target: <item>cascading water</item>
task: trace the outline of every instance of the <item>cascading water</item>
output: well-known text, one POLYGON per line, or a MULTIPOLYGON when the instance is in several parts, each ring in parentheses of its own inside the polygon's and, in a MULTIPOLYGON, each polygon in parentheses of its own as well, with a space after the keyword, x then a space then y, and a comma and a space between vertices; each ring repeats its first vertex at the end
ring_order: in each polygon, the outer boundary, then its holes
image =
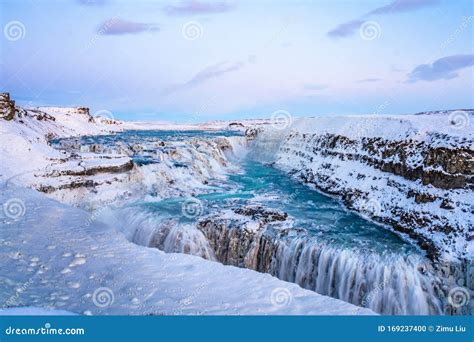
POLYGON ((170 217, 163 217, 136 207, 128 208, 104 212, 97 218, 113 226, 118 230, 124 233, 128 240, 141 246, 157 248, 168 253, 182 253, 194 255, 210 260, 215 260, 214 253, 203 233, 198 230, 192 224, 181 223, 170 217))
POLYGON ((443 308, 434 287, 439 285, 439 281, 429 274, 422 274, 421 270, 429 262, 418 256, 410 256, 404 257, 396 255, 389 256, 384 258, 374 254, 362 255, 349 250, 332 248, 325 245, 309 244, 303 240, 295 239, 288 244, 282 243, 277 243, 268 272, 283 280, 294 282, 305 288, 358 305, 364 306, 383 314, 441 314, 443 308))
MULTIPOLYGON (((368 307, 377 312, 385 314, 441 314, 444 308, 439 298, 441 281, 433 274, 430 261, 423 256, 421 252, 410 248, 404 249, 403 243, 394 239, 389 242, 392 248, 401 248, 399 253, 390 251, 382 252, 361 247, 356 248, 357 243, 344 246, 336 240, 315 237, 304 229, 298 229, 294 227, 295 222, 273 222, 266 225, 261 219, 255 230, 248 229, 248 222, 241 217, 224 213, 208 217, 198 223, 198 227, 209 240, 218 261, 235 266, 244 267, 271 274, 283 280, 294 282, 305 288, 358 305, 368 307)), ((273 215, 267 212, 264 216, 269 220, 273 215)), ((375 236, 375 240, 384 241, 375 236)))
MULTIPOLYGON (((272 137, 261 140, 257 137, 252 150, 247 151, 244 137, 228 138, 218 144, 226 154, 229 170, 234 162, 238 162, 237 170, 194 197, 204 205, 199 214, 189 217, 181 211, 186 198, 143 202, 103 214, 101 219, 114 225, 136 244, 158 248, 166 252, 176 252, 196 255, 204 258, 272 274, 280 279, 296 283, 305 288, 355 304, 368 307, 382 314, 443 314, 441 282, 431 270, 431 264, 421 251, 385 228, 370 222, 344 209, 340 203, 293 181, 284 173, 262 164, 274 161, 284 132, 273 130, 272 137), (260 217, 245 217, 232 211, 251 205, 277 209, 288 214, 289 218, 283 222, 271 223, 260 217)), ((196 171, 196 164, 189 167, 196 171)))

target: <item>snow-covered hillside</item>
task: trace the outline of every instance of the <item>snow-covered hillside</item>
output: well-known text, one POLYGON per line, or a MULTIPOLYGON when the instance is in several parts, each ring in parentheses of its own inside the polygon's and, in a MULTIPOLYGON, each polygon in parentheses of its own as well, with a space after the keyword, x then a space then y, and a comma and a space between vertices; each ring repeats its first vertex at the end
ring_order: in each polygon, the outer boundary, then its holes
POLYGON ((1 150, 1 157, 4 162, 0 172, 2 178, 7 179, 22 174, 24 175, 42 171, 55 160, 61 161, 67 158, 65 154, 49 146, 48 141, 53 138, 83 135, 105 134, 121 130, 120 124, 103 124, 95 120, 89 113, 88 108, 57 108, 53 107, 29 109, 28 110, 15 106, 8 94, 0 94, 0 106, 4 112, 11 111, 13 115, 2 117, 0 128, 1 150))

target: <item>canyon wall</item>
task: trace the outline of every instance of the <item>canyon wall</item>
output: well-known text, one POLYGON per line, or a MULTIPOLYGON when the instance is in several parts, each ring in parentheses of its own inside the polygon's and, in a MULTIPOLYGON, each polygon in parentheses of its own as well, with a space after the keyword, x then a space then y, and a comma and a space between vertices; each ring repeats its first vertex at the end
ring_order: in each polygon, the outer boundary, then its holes
POLYGON ((249 138, 253 140, 254 158, 268 162, 285 171, 296 179, 322 191, 340 197, 348 207, 376 221, 387 224, 398 232, 408 235, 424 248, 433 260, 466 260, 472 263, 474 231, 473 207, 474 171, 474 131, 472 127, 473 111, 454 111, 415 115, 385 116, 363 116, 299 119, 283 130, 270 127, 249 132, 249 138))

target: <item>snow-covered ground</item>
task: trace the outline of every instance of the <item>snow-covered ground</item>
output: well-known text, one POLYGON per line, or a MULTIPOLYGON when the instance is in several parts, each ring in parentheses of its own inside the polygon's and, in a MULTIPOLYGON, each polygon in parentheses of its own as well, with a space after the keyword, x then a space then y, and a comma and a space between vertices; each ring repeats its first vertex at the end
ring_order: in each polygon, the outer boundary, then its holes
POLYGON ((98 222, 87 212, 56 202, 33 190, 3 184, 0 201, 11 209, 2 213, 1 221, 0 250, 0 301, 4 306, 53 308, 79 314, 129 314, 152 315, 203 314, 288 314, 334 315, 374 314, 369 310, 303 289, 294 284, 281 281, 269 275, 208 261, 194 256, 182 254, 167 254, 154 248, 145 248, 131 243, 113 228, 98 222))
POLYGON ((38 307, 13 307, 15 308, 0 309, 0 316, 67 316, 74 315, 76 314, 64 310, 46 309, 38 307))

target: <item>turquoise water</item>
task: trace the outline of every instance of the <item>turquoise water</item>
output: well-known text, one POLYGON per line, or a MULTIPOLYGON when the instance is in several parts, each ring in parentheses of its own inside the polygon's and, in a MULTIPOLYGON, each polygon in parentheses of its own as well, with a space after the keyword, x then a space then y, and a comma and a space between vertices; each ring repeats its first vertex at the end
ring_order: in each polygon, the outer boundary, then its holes
MULTIPOLYGON (((237 161, 241 172, 229 174, 227 181, 210 180, 208 192, 195 197, 202 202, 202 213, 192 218, 181 214, 183 203, 188 198, 173 198, 160 201, 140 202, 129 204, 133 207, 139 207, 148 212, 152 212, 161 217, 173 218, 185 223, 193 223, 204 215, 224 209, 230 209, 249 204, 259 204, 286 212, 293 220, 293 227, 306 230, 308 236, 338 248, 356 249, 360 252, 383 254, 390 253, 403 254, 423 254, 420 249, 405 241, 399 236, 388 229, 365 219, 358 215, 345 209, 341 202, 297 182, 281 171, 249 158, 237 161)), ((81 146, 97 144, 114 147, 124 144, 131 146, 138 144, 144 147, 131 156, 135 163, 141 165, 161 162, 149 155, 158 143, 171 141, 182 142, 192 139, 210 139, 220 137, 242 136, 242 133, 234 131, 129 131, 109 135, 80 137, 81 146)), ((175 167, 187 167, 182 166, 177 163, 175 167)))
POLYGON ((208 131, 202 130, 168 131, 152 130, 148 131, 130 130, 131 131, 126 131, 115 134, 96 136, 85 136, 81 137, 81 144, 84 145, 99 143, 103 144, 112 145, 118 142, 137 143, 141 143, 149 141, 155 141, 159 140, 166 141, 184 141, 193 138, 208 138, 221 137, 240 136, 244 134, 237 131, 208 131))
POLYGON ((379 253, 422 254, 419 249, 405 241, 396 234, 384 227, 369 221, 356 214, 345 209, 339 200, 327 196, 298 183, 279 170, 251 160, 243 160, 240 165, 243 172, 229 175, 228 182, 217 185, 207 194, 195 196, 203 205, 203 212, 199 217, 191 218, 182 215, 182 205, 186 198, 177 198, 138 204, 142 208, 153 212, 157 215, 178 219, 182 222, 187 223, 195 221, 207 214, 224 209, 230 209, 249 204, 259 204, 286 212, 294 220, 293 227, 306 229, 309 236, 338 248, 345 248, 356 249, 360 252, 379 253))
MULTIPOLYGON (((434 275, 425 271, 430 263, 420 249, 385 227, 374 223, 346 209, 339 200, 323 194, 293 180, 288 174, 256 160, 246 157, 236 158, 235 154, 228 150, 227 156, 231 166, 225 176, 207 179, 205 185, 189 197, 177 197, 161 200, 151 192, 140 200, 115 209, 105 218, 106 222, 114 226, 131 241, 142 246, 158 248, 170 253, 184 253, 196 255, 204 258, 269 273, 283 280, 296 283, 305 288, 386 314, 441 314, 442 305, 437 292, 438 281, 434 275), (251 242, 258 250, 245 252, 245 260, 251 260, 248 264, 233 264, 241 255, 235 250, 230 258, 222 260, 217 257, 217 251, 229 252, 229 244, 238 244, 248 237, 242 235, 238 240, 213 227, 207 234, 220 234, 224 239, 212 247, 205 233, 198 228, 197 222, 210 214, 221 215, 223 211, 230 213, 235 209, 250 205, 276 209, 288 214, 289 219, 280 224, 272 223, 262 232, 271 243, 251 242), (257 256, 266 255, 266 259, 257 256)), ((184 164, 177 159, 160 160, 156 153, 167 149, 171 152, 204 148, 206 158, 215 158, 208 149, 218 148, 201 143, 202 139, 235 136, 235 132, 208 132, 190 131, 177 133, 172 131, 141 132, 135 131, 100 137, 82 137, 81 145, 98 144, 119 147, 127 144, 127 151, 134 151, 132 157, 138 165, 168 163, 161 166, 170 167, 180 178, 195 170, 198 164, 188 160, 184 164), (190 139, 196 139, 192 145, 185 142, 190 139)), ((224 223, 224 230, 240 226, 241 220, 236 223, 224 223)), ((240 145, 233 139, 230 145, 240 149, 240 145)), ((248 153, 253 158, 262 153, 248 153)), ((260 239, 256 235, 250 239, 260 239)))

